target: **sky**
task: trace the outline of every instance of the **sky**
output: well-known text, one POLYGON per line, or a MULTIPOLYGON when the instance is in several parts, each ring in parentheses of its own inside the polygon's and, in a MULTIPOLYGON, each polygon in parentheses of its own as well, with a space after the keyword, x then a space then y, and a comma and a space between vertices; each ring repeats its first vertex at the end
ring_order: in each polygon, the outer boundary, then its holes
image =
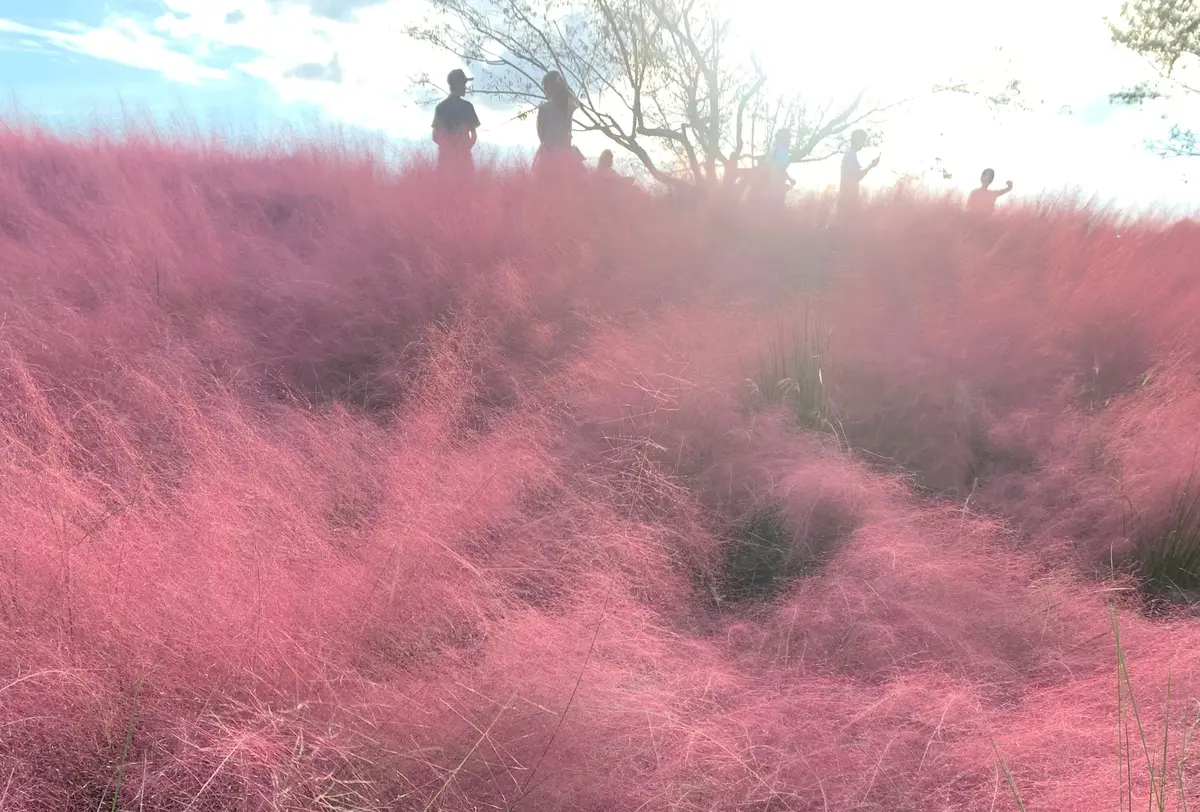
MULTIPOLYGON (((1161 158, 1145 148, 1145 140, 1165 135, 1172 122, 1200 124, 1185 100, 1167 101, 1147 111, 1111 105, 1107 94, 1153 75, 1146 61, 1111 44, 1104 16, 1116 16, 1120 0, 1013 0, 988 4, 946 0, 863 0, 857 3, 799 3, 792 0, 722 0, 734 20, 736 38, 755 52, 774 82, 818 98, 850 98, 861 88, 880 103, 913 98, 876 121, 881 165, 867 183, 878 188, 914 176, 934 190, 969 190, 986 165, 1015 184, 1014 196, 1067 190, 1125 207, 1168 206, 1184 211, 1200 206, 1200 158, 1161 158), (927 94, 932 84, 965 81, 986 95, 1014 78, 1021 79, 1020 105, 990 105, 981 95, 927 94)), ((407 144, 427 144, 431 111, 414 100, 413 79, 424 71, 436 77, 459 65, 455 58, 403 38, 403 28, 426 14, 425 0, 4 0, 0 5, 0 84, 8 111, 66 129, 118 121, 123 110, 134 110, 164 122, 176 116, 225 131, 268 134, 281 125, 333 124, 407 144)), ((500 148, 535 146, 532 123, 480 102, 481 142, 500 148)), ((801 187, 822 188, 837 181, 836 161, 792 167, 801 187)), ((585 138, 579 145, 593 156, 605 145, 585 138)))

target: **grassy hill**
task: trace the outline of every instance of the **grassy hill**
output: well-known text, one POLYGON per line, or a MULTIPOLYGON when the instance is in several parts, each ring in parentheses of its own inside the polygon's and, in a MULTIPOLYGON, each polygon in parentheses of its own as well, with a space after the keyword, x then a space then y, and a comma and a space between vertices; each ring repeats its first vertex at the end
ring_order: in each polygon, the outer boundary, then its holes
POLYGON ((148 138, 68 144, 29 131, 0 135, 0 810, 914 810, 1184 808, 1200 806, 1200 766, 1184 757, 1200 706, 1200 509, 1192 483, 1200 438, 1200 233, 1193 226, 1121 221, 1070 208, 1013 208, 981 224, 951 204, 898 193, 871 203, 857 230, 831 224, 829 199, 803 199, 785 214, 674 206, 623 187, 547 188, 517 170, 485 170, 471 190, 450 186, 417 164, 401 172, 331 145, 237 154, 148 138))

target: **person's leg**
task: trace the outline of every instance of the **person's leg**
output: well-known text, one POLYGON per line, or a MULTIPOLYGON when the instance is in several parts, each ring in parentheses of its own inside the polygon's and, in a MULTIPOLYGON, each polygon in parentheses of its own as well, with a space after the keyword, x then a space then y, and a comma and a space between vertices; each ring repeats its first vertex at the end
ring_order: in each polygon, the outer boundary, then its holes
POLYGON ((474 176, 474 166, 471 153, 467 150, 460 150, 440 149, 439 154, 438 167, 440 172, 450 179, 457 181, 468 180, 474 176))
POLYGON ((860 202, 858 194, 844 193, 839 196, 837 207, 837 220, 844 224, 850 224, 858 219, 860 208, 860 202))

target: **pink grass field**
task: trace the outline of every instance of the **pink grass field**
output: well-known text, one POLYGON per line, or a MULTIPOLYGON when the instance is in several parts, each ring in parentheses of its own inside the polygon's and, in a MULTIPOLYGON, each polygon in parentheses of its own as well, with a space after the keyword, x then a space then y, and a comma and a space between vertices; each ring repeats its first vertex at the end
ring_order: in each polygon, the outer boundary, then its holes
POLYGON ((1200 809, 1200 755, 1184 758, 1200 702, 1200 618, 1185 611, 1146 613, 1123 566, 1135 534, 1161 521, 1200 454, 1200 228, 1102 216, 1062 204, 1015 205, 988 223, 971 222, 954 204, 896 191, 873 201, 853 233, 830 225, 829 199, 801 199, 785 214, 678 208, 624 187, 547 188, 517 169, 483 169, 471 190, 448 185, 417 162, 399 169, 334 143, 240 152, 150 137, 65 143, 30 130, 0 133, 0 810, 361 810, 997 810, 1200 809), (761 356, 802 313, 817 321, 832 430, 810 431, 748 386, 761 356), (808 561, 759 601, 732 600, 727 553, 740 525, 769 507, 788 541, 789 560, 808 561))

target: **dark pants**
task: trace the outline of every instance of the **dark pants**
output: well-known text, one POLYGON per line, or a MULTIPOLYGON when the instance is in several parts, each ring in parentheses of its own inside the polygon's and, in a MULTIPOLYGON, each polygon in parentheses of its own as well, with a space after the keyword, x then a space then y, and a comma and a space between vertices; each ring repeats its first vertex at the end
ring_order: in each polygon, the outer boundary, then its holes
POLYGON ((474 175, 474 165, 471 150, 458 147, 441 147, 438 153, 438 169, 444 172, 469 177, 474 175))
POLYGON ((861 210, 861 201, 857 190, 851 191, 843 191, 839 193, 837 208, 837 219, 841 221, 852 221, 856 219, 861 210))
POLYGON ((573 147, 547 148, 543 146, 538 149, 533 162, 533 169, 540 175, 558 177, 579 174, 583 168, 583 157, 579 150, 573 147))

